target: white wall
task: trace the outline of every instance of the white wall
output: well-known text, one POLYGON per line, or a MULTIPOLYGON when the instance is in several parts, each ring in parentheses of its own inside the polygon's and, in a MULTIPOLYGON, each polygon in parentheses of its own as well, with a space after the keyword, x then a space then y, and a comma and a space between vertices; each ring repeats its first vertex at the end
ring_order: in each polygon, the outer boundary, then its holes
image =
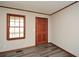
MULTIPOLYGON (((36 15, 38 17, 43 17, 50 18, 48 17, 50 16, 39 14, 33 13, 21 11, 11 9, 3 8, 0 7, 0 52, 5 51, 11 50, 15 49, 22 48, 35 45, 35 19, 36 15), (26 17, 26 38, 21 40, 14 40, 8 41, 6 35, 7 37, 6 33, 7 29, 6 28, 6 22, 7 20, 6 15, 7 13, 16 14, 25 15, 26 17)), ((49 33, 48 34, 49 36, 47 37, 51 36, 49 34, 51 33, 49 32, 50 30, 49 28, 48 30, 49 33)), ((50 38, 48 38, 48 41, 50 42, 50 38)), ((48 25, 49 27, 50 28, 49 24, 50 26, 50 22, 48 25)), ((49 19, 48 20, 49 23, 49 19)))
POLYGON ((57 13, 51 16, 51 21, 49 21, 53 24, 51 26, 51 30, 52 34, 51 32, 52 37, 51 35, 52 44, 53 43, 64 49, 69 52, 77 56, 79 56, 79 2, 75 4, 57 13))

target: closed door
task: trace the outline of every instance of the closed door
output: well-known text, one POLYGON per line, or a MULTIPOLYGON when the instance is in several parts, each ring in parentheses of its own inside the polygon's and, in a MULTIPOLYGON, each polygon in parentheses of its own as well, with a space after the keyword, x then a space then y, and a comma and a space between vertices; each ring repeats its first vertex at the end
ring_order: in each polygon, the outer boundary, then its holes
POLYGON ((36 18, 36 45, 45 44, 43 43, 48 43, 48 19, 47 18, 37 17, 36 18))

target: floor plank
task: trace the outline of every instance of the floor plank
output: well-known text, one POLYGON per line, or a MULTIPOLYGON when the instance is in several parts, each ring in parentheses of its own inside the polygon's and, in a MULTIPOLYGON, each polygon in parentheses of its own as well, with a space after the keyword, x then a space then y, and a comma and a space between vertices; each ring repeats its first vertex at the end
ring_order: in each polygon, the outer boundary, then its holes
POLYGON ((70 54, 69 54, 61 49, 50 43, 46 44, 44 44, 34 47, 32 47, 28 49, 27 48, 22 50, 23 51, 18 53, 12 52, 1 55, 0 56, 7 57, 74 57, 70 54))

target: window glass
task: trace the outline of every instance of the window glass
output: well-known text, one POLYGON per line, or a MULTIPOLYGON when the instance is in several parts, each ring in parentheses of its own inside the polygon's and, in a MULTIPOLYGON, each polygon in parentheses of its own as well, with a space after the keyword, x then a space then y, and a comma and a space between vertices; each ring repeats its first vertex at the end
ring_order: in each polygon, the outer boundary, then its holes
POLYGON ((25 20, 25 16, 18 15, 12 14, 8 14, 6 15, 10 18, 7 18, 8 22, 7 24, 10 26, 7 26, 7 29, 8 33, 7 31, 8 35, 7 33, 8 40, 10 39, 14 39, 13 40, 18 38, 18 39, 22 38, 20 39, 26 38, 24 37, 25 35, 25 29, 24 31, 25 24, 24 26, 25 20))

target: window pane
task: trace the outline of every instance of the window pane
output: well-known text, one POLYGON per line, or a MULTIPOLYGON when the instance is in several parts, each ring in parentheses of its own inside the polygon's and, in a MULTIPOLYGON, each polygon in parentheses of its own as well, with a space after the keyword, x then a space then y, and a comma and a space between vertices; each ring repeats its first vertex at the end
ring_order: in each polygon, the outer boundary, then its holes
POLYGON ((24 23, 24 18, 22 17, 20 17, 20 23, 24 23))
POLYGON ((19 28, 15 28, 15 31, 16 33, 19 32, 19 28))
POLYGON ((15 26, 19 26, 19 22, 15 22, 15 26))
POLYGON ((19 34, 15 34, 15 37, 19 37, 19 34))
POLYGON ((10 16, 10 22, 14 22, 14 16, 10 16))
POLYGON ((15 22, 19 22, 19 17, 15 17, 15 22))
POLYGON ((20 28, 20 32, 24 32, 24 28, 20 28))
POLYGON ((14 28, 10 28, 10 33, 14 32, 14 28))
POLYGON ((14 22, 10 22, 10 26, 14 26, 15 25, 14 22))
POLYGON ((22 33, 20 33, 20 37, 24 37, 24 34, 22 33))
POLYGON ((13 38, 12 34, 11 33, 9 37, 12 38, 13 38))
POLYGON ((15 34, 12 34, 13 37, 11 38, 15 38, 15 34))
POLYGON ((24 26, 24 23, 20 23, 20 26, 24 26))

